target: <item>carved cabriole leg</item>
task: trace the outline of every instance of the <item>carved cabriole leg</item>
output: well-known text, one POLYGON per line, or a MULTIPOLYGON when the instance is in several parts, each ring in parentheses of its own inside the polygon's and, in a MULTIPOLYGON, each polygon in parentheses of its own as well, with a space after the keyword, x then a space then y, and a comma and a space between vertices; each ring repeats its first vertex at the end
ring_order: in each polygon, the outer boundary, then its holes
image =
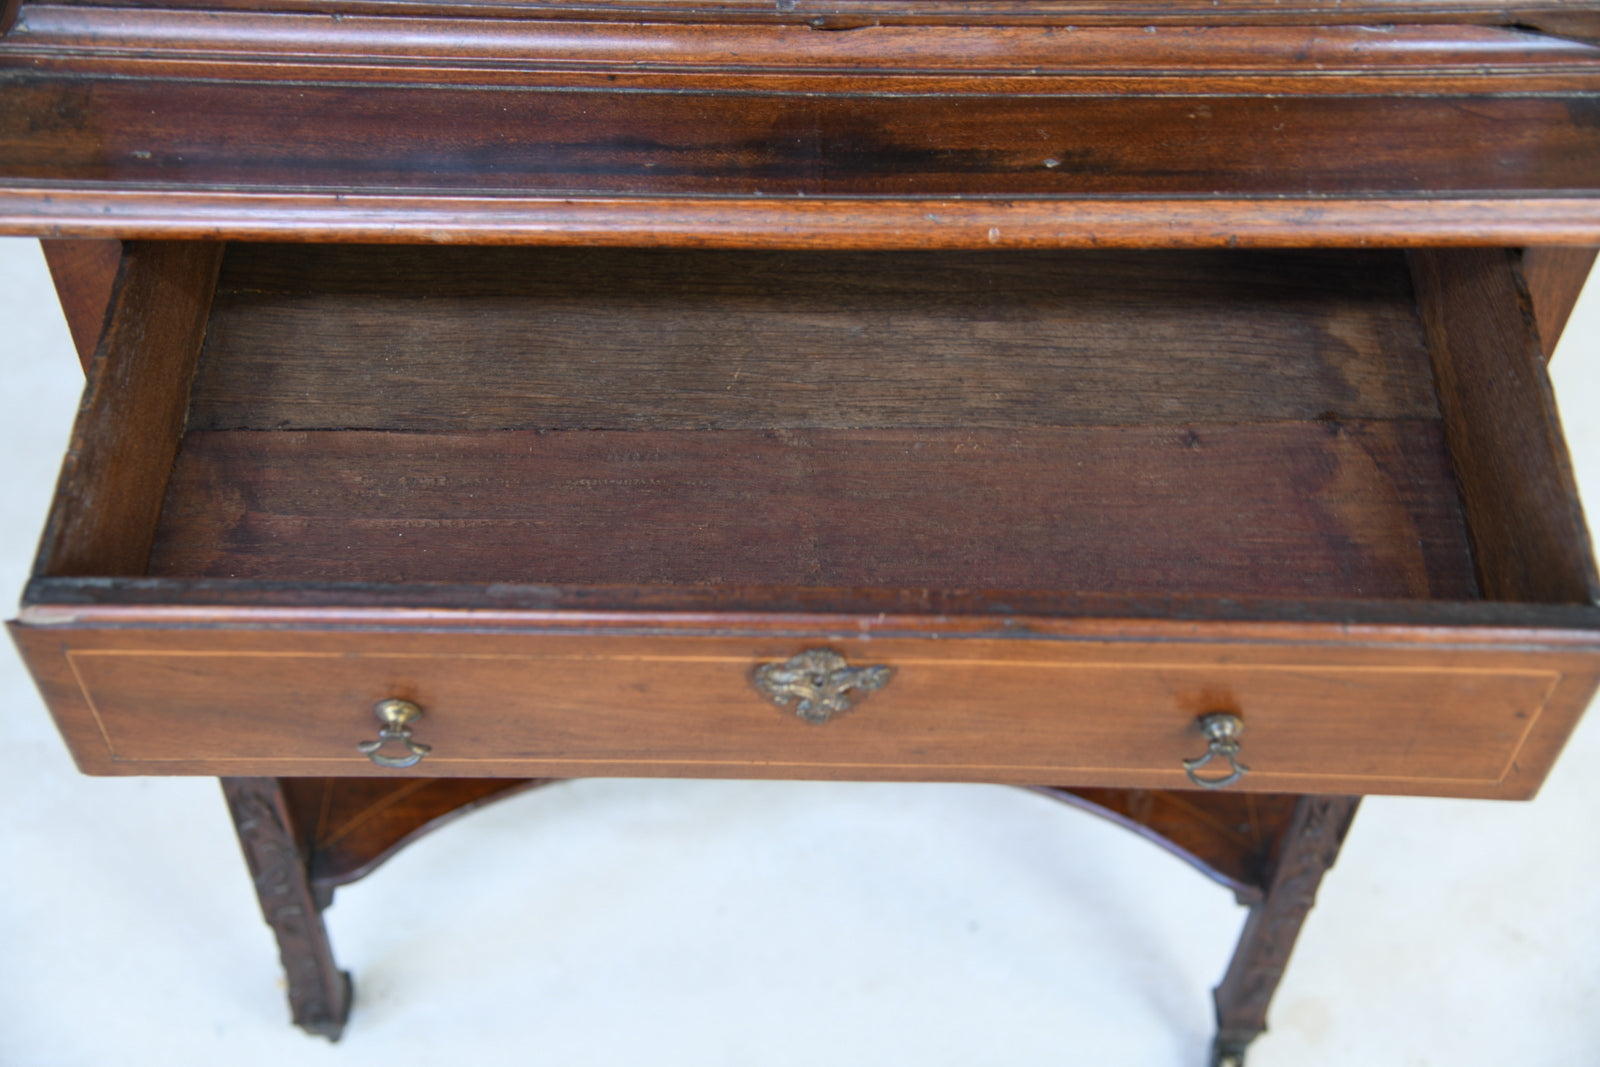
POLYGON ((266 922, 275 933, 288 983, 288 994, 293 1022, 306 1031, 337 1041, 345 1025, 351 1002, 350 977, 336 967, 320 908, 310 880, 308 848, 279 781, 271 778, 223 778, 221 782, 266 922))
POLYGON ((1230 966, 1214 993, 1218 1030, 1213 1049, 1212 1067, 1243 1067, 1246 1046, 1266 1028, 1266 1014, 1324 873, 1334 863, 1359 801, 1354 797, 1305 796, 1298 799, 1294 816, 1279 845, 1266 877, 1262 901, 1251 908, 1230 966))

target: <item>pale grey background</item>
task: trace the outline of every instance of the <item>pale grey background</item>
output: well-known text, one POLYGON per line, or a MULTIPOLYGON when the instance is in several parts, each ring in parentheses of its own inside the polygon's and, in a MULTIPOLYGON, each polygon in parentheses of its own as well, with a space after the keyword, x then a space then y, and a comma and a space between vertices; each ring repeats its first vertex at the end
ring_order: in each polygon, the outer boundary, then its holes
MULTIPOLYGON (((0 650, 0 865, 0 1063, 8 1065, 339 1064, 352 1067, 471 1062, 607 1065, 966 1065, 1038 1063, 1198 1067, 1211 1029, 1209 1000, 1243 916, 1227 892, 1146 843, 1089 817, 1020 792, 991 787, 596 780, 558 786, 500 804, 416 845, 338 898, 328 917, 339 958, 357 977, 357 1004, 344 1042, 334 1047, 288 1026, 275 949, 257 910, 214 780, 88 779, 77 775, 14 654, 0 650)), ((1256 1044, 1252 1067, 1600 1064, 1600 715, 1581 728, 1540 798, 1531 804, 1369 799, 1278 995, 1271 1032, 1256 1044)), ((0 429, 5 493, 0 525, 0 601, 14 605, 34 550, 81 381, 35 242, 0 239, 0 429)), ((1593 285, 1553 368, 1585 496, 1600 502, 1600 294, 1593 285)))

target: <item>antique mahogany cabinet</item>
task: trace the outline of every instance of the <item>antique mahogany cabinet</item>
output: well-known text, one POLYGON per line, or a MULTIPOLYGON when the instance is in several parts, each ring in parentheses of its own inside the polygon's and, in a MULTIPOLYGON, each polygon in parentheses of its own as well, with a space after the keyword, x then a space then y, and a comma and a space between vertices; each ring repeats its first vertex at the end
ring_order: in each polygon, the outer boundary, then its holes
POLYGON ((1526 798, 1537 789, 1600 680, 1596 571, 1543 364, 1600 242, 1600 2, 1527 0, 3 0, 0 27, 0 232, 43 237, 89 381, 14 639, 85 773, 219 775, 287 971, 294 1022, 336 1038, 352 996, 318 918, 333 892, 448 815, 541 782, 596 774, 967 781, 1027 786, 1108 816, 1183 854, 1253 907, 1218 990, 1214 1064, 1240 1064, 1361 794, 1526 798))

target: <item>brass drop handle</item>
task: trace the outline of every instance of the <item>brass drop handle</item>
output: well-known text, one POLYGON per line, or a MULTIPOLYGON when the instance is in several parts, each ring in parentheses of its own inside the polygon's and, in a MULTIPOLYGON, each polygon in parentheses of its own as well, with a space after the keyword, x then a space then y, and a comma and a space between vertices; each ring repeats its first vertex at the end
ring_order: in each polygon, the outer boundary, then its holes
POLYGON ((402 769, 414 766, 431 752, 431 746, 413 740, 410 724, 423 715, 421 708, 409 701, 391 698, 379 701, 374 707, 374 714, 382 726, 377 740, 359 742, 357 746, 375 765, 393 769, 402 769), (410 754, 403 756, 389 756, 381 754, 380 749, 389 742, 397 742, 405 746, 410 754))
POLYGON ((842 654, 830 649, 812 649, 800 653, 781 663, 761 664, 754 672, 753 680, 755 687, 779 707, 786 707, 790 701, 797 701, 794 712, 799 718, 812 723, 823 723, 853 707, 848 691, 858 690, 864 693, 879 690, 887 684, 892 672, 889 666, 850 667, 842 654))
POLYGON ((1240 717, 1232 713, 1212 712, 1201 716, 1197 721, 1199 729, 1208 742, 1208 751, 1199 758, 1182 760, 1187 777, 1195 784, 1208 789, 1219 789, 1230 785, 1242 778, 1250 769, 1238 760, 1240 749, 1239 738, 1243 731, 1244 725, 1240 717), (1230 772, 1220 777, 1203 777, 1197 772, 1214 759, 1225 759, 1230 772))

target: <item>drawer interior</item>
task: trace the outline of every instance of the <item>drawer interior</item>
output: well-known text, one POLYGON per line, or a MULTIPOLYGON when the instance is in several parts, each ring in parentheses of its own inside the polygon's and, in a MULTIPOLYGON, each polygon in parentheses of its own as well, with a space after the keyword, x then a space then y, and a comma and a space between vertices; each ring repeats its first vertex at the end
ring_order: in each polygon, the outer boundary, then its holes
MULTIPOLYGON (((1519 367, 1532 339, 1508 269, 1511 338, 1452 335, 1437 305, 1472 302, 1433 275, 1480 271, 1442 251, 1428 274, 1397 250, 881 253, 230 244, 192 287, 191 357, 145 372, 143 388, 171 411, 166 452, 148 443, 145 500, 115 521, 84 519, 76 483, 106 475, 70 463, 39 576, 257 582, 657 588, 671 590, 800 589, 1400 600, 1589 602, 1593 570, 1541 367, 1530 400, 1500 384, 1482 402, 1503 425, 1480 426, 1471 398, 1485 389, 1479 358, 1519 367), (1472 452, 1490 434, 1489 460, 1472 452)), ((122 435, 137 442, 164 432, 148 418, 122 435)), ((93 448, 110 431, 80 428, 80 453, 93 448)))
POLYGON ((1184 789, 1201 715, 1222 709, 1249 722, 1247 790, 1528 796, 1595 688, 1595 570, 1523 284, 1506 250, 839 252, 131 243, 15 636, 82 766, 98 773, 391 774, 360 754, 376 702, 396 697, 425 709, 426 776, 685 774, 959 780, 1184 789), (825 726, 803 720, 757 681, 807 651, 887 670, 892 681, 825 726))

